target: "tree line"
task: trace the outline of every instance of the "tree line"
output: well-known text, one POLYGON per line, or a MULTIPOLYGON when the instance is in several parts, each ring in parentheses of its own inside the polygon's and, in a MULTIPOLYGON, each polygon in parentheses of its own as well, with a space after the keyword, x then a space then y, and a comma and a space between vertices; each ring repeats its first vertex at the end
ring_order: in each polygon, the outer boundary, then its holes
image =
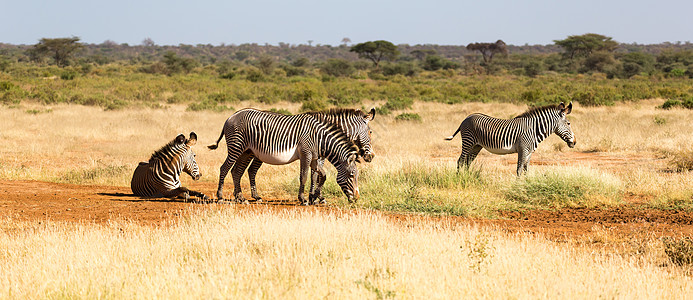
POLYGON ((142 44, 133 46, 107 41, 101 44, 83 44, 78 37, 60 38, 42 38, 36 45, 18 45, 0 44, 0 71, 7 69, 13 64, 53 64, 61 67, 99 65, 114 63, 139 65, 141 72, 166 74, 187 73, 208 66, 216 66, 221 76, 234 77, 234 70, 247 65, 259 71, 257 76, 270 75, 279 68, 287 76, 303 75, 311 69, 318 69, 326 76, 350 76, 357 70, 366 70, 375 77, 397 75, 414 76, 422 71, 455 70, 465 74, 506 74, 523 75, 532 77, 548 73, 603 73, 609 78, 627 78, 638 75, 644 76, 659 75, 670 77, 693 77, 693 43, 667 43, 652 45, 622 44, 605 35, 589 33, 554 41, 553 45, 507 45, 504 41, 471 43, 465 46, 417 45, 397 45, 385 40, 371 41, 349 45, 350 39, 344 38, 342 44, 335 47, 327 45, 293 45, 281 43, 277 46, 252 44, 234 45, 198 45, 158 46, 150 39, 145 39, 142 44))

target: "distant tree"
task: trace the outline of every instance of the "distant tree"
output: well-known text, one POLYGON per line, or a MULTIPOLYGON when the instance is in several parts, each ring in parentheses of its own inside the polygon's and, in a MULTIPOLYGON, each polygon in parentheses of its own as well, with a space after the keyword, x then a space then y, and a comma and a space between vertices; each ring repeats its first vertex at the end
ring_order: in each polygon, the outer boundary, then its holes
POLYGON ((410 52, 410 54, 414 56, 416 59, 420 60, 424 60, 427 56, 436 54, 436 51, 432 49, 428 49, 418 50, 418 49, 410 52))
POLYGON ((344 37, 341 41, 344 46, 347 46, 347 44, 352 42, 350 38, 346 37, 344 37))
POLYGON ((351 63, 343 59, 328 59, 320 68, 322 72, 328 75, 339 77, 346 77, 352 75, 355 71, 355 70, 351 63))
POLYGON ((308 58, 304 57, 299 57, 291 62, 291 66, 292 65, 295 67, 303 67, 307 66, 310 62, 310 61, 308 58))
POLYGON ((311 46, 313 42, 313 40, 308 40, 307 43, 308 41, 308 46, 311 46))
POLYGON ((73 37, 69 38, 56 38, 52 39, 48 38, 42 38, 39 43, 35 44, 33 47, 33 52, 38 55, 47 55, 51 56, 59 67, 63 67, 68 65, 70 59, 75 52, 84 46, 80 43, 77 42, 81 39, 78 37, 73 37))
POLYGON ((177 56, 173 51, 169 51, 164 54, 163 61, 167 69, 167 74, 179 73, 183 72, 184 73, 188 73, 194 69, 198 65, 198 61, 192 58, 185 58, 177 56))
POLYGON ((151 38, 147 37, 141 43, 142 46, 148 47, 152 47, 156 45, 154 41, 151 38))
POLYGON ((482 55, 483 59, 485 63, 491 63, 493 58, 497 54, 507 54, 508 52, 506 44, 501 40, 499 40, 494 43, 471 43, 466 46, 467 49, 473 51, 479 51, 482 55))
POLYGON ((358 54, 360 58, 365 58, 370 60, 374 63, 375 67, 378 67, 381 60, 384 59, 395 59, 399 55, 399 51, 395 45, 388 41, 380 40, 372 41, 361 43, 351 47, 350 52, 354 52, 358 54))
POLYGON ((256 63, 256 66, 266 75, 271 75, 275 67, 275 62, 272 57, 268 56, 261 56, 256 63))
POLYGON ((611 38, 600 34, 589 33, 587 34, 570 36, 563 40, 554 40, 554 43, 564 49, 564 57, 571 59, 571 60, 576 57, 586 57, 593 53, 598 51, 609 52, 613 52, 618 47, 618 43, 611 38))

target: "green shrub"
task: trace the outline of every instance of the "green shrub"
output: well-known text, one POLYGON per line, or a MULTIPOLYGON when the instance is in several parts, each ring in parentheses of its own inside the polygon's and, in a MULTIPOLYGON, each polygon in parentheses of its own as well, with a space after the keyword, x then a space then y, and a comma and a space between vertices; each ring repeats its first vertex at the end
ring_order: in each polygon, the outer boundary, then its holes
POLYGON ((268 111, 275 113, 289 116, 293 114, 289 111, 285 109, 281 108, 277 109, 278 108, 272 108, 268 111))
POLYGON ((355 72, 355 68, 351 64, 350 62, 342 59, 328 59, 320 68, 323 73, 330 76, 341 77, 346 77, 351 76, 355 72))
POLYGON ((422 120, 420 116, 416 113, 403 113, 395 117, 395 120, 400 121, 408 121, 421 122, 422 120))
POLYGON ((322 99, 313 99, 302 103, 301 111, 320 111, 324 110, 328 108, 328 104, 326 100, 322 99))
POLYGON ((595 206, 605 204, 613 204, 620 201, 623 185, 616 177, 590 169, 580 168, 572 168, 568 170, 555 170, 542 173, 534 173, 526 174, 514 181, 505 192, 506 198, 512 201, 545 207, 576 207, 595 206))
POLYGON ((189 104, 187 110, 190 111, 208 111, 219 112, 230 111, 234 110, 234 108, 229 106, 223 105, 222 105, 218 102, 211 100, 208 99, 201 102, 189 104))

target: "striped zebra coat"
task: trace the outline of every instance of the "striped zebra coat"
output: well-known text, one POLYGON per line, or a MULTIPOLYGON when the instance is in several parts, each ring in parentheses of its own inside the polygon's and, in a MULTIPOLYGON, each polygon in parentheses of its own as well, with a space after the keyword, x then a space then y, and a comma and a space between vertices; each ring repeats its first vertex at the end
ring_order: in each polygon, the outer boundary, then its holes
POLYGON ((213 150, 217 148, 219 142, 222 138, 226 139, 228 153, 225 161, 220 168, 220 175, 217 196, 219 200, 223 199, 223 188, 224 180, 230 169, 244 152, 250 151, 256 159, 269 164, 281 165, 300 160, 300 179, 298 199, 302 204, 309 204, 304 194, 305 182, 311 169, 324 176, 326 171, 317 164, 318 158, 324 158, 331 162, 337 169, 337 182, 349 200, 358 199, 359 195, 357 182, 358 174, 356 163, 359 149, 344 133, 338 126, 321 122, 308 115, 299 115, 289 116, 252 109, 244 109, 235 113, 226 120, 219 138, 215 144, 208 147, 213 150))
MULTIPOLYGON (((371 109, 369 113, 365 113, 360 110, 350 109, 331 109, 326 111, 308 112, 304 114, 314 117, 322 122, 338 125, 351 140, 359 147, 359 155, 367 162, 371 162, 375 155, 371 145, 371 132, 369 124, 374 118, 376 113, 375 109, 371 109)), ((256 179, 256 175, 259 169, 263 164, 261 160, 255 159, 251 151, 246 151, 236 161, 231 171, 234 184, 234 197, 237 202, 244 202, 240 181, 243 174, 247 168, 251 191, 252 198, 258 201, 262 201, 257 190, 256 179)), ((311 170, 311 191, 313 191, 309 196, 309 200, 312 204, 325 203, 324 197, 320 193, 326 177, 317 172, 311 170)), ((324 158, 319 158, 317 162, 321 169, 324 165, 324 158)))
POLYGON ((530 109, 526 112, 512 119, 500 119, 482 114, 471 114, 463 121, 453 135, 445 139, 451 141, 459 131, 462 141, 462 150, 458 162, 458 169, 469 167, 482 148, 492 153, 501 155, 513 153, 518 153, 517 173, 518 177, 527 170, 532 153, 536 150, 538 144, 551 134, 555 133, 565 141, 570 148, 575 147, 575 137, 566 116, 572 112, 572 102, 566 107, 562 102, 558 105, 552 105, 530 109))
POLYGON ((175 139, 153 153, 148 162, 140 162, 138 166, 135 170, 131 182, 131 188, 134 195, 142 197, 162 197, 171 198, 182 196, 187 200, 191 195, 205 200, 209 197, 199 192, 193 191, 181 186, 180 177, 182 172, 189 174, 195 181, 202 177, 195 159, 195 154, 191 148, 197 141, 197 135, 191 131, 189 140, 182 134, 178 135, 175 139))

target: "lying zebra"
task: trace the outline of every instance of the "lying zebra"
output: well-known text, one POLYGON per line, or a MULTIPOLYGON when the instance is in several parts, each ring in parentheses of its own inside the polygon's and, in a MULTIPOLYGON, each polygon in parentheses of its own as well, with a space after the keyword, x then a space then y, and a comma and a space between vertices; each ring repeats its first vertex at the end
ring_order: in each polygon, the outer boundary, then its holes
MULTIPOLYGON (((281 165, 300 160, 300 181, 298 199, 303 204, 310 204, 304 194, 305 183, 309 173, 309 168, 317 172, 324 179, 326 172, 318 163, 319 158, 324 158, 331 162, 338 170, 337 181, 350 202, 360 197, 357 183, 358 171, 356 164, 359 149, 337 125, 320 122, 315 118, 305 114, 290 116, 250 109, 244 109, 235 113, 226 120, 219 138, 215 144, 207 147, 213 150, 216 149, 221 139, 226 138, 228 154, 226 159, 220 168, 220 175, 217 196, 219 200, 223 199, 223 186, 225 177, 241 155, 246 151, 250 151, 256 159, 268 164, 281 165)), ((312 199, 315 191, 312 187, 309 194, 312 199)))
POLYGON ((462 151, 458 161, 458 170, 463 167, 468 168, 483 147, 491 153, 502 155, 513 153, 518 153, 517 173, 518 177, 527 170, 531 156, 540 142, 552 133, 556 134, 564 140, 571 149, 575 146, 575 138, 569 122, 565 117, 572 112, 572 102, 566 107, 562 102, 558 105, 551 105, 531 109, 512 119, 500 119, 477 113, 469 115, 460 125, 456 132, 445 140, 452 140, 459 131, 462 139, 462 151))
MULTIPOLYGON (((360 110, 350 109, 331 109, 326 111, 312 112, 304 113, 318 119, 322 122, 334 124, 339 126, 351 140, 359 146, 359 155, 367 162, 371 162, 375 155, 372 149, 371 142, 371 131, 368 123, 373 120, 376 114, 375 109, 371 109, 369 113, 365 113, 360 110)), ((240 180, 247 167, 251 191, 252 198, 258 201, 262 201, 258 193, 255 179, 259 169, 263 164, 261 160, 255 159, 251 151, 245 151, 236 161, 231 171, 233 182, 234 180, 234 197, 237 202, 244 202, 245 200, 242 194, 240 180)), ((321 194, 321 189, 326 177, 312 170, 311 175, 311 191, 315 191, 309 197, 309 202, 314 204, 326 202, 321 194)), ((317 162, 319 167, 324 167, 324 158, 319 158, 317 162)))
POLYGON ((204 200, 210 199, 207 196, 199 192, 193 191, 181 186, 180 177, 181 171, 189 174, 195 181, 202 177, 195 159, 195 154, 191 148, 197 141, 197 137, 195 133, 191 131, 189 140, 182 134, 178 135, 175 139, 152 154, 148 162, 140 162, 133 175, 131 183, 131 189, 136 196, 147 197, 159 197, 174 198, 182 195, 186 201, 192 196, 198 197, 204 200))

